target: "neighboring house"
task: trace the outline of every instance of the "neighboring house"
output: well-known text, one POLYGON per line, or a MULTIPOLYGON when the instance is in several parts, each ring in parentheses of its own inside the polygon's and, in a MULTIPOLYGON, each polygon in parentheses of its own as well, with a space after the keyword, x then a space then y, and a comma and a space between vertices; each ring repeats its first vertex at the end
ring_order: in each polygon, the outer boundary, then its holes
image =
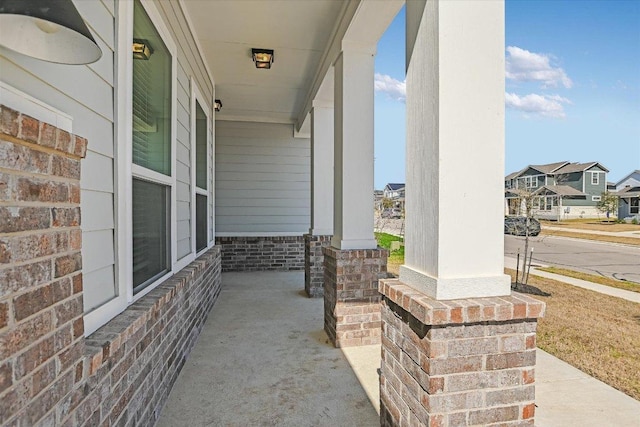
POLYGON ((389 199, 393 202, 393 206, 396 208, 404 209, 405 199, 405 183, 388 183, 385 187, 383 191, 385 198, 389 199))
POLYGON ((399 197, 401 192, 404 193, 405 184, 403 183, 388 183, 385 187, 383 191, 384 196, 385 198, 394 199, 398 197, 399 197))
POLYGON ((519 193, 524 192, 531 194, 534 198, 532 202, 534 216, 545 219, 560 219, 584 217, 596 217, 600 214, 596 206, 607 187, 606 175, 608 171, 604 166, 597 162, 581 163, 572 163, 565 161, 541 165, 530 165, 518 172, 511 173, 505 177, 505 212, 510 215, 520 215, 524 214, 523 200, 519 193))
POLYGON ((640 216, 640 170, 635 170, 623 178, 615 184, 615 189, 620 199, 618 207, 618 218, 625 218, 637 216, 640 216))

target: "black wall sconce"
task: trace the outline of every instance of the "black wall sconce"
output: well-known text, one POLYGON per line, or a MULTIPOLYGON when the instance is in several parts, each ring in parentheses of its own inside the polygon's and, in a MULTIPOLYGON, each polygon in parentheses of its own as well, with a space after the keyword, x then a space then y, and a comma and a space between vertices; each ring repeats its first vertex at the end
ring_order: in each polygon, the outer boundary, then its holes
POLYGON ((78 65, 96 62, 102 56, 102 52, 71 0, 0 0, 0 44, 9 49, 22 54, 49 62, 78 65))
POLYGON ((132 47, 133 51, 133 59, 148 60, 153 53, 153 49, 148 41, 143 39, 134 39, 132 47))
POLYGON ((214 109, 217 113, 218 112, 221 110, 222 106, 222 101, 219 99, 215 99, 214 104, 214 109))

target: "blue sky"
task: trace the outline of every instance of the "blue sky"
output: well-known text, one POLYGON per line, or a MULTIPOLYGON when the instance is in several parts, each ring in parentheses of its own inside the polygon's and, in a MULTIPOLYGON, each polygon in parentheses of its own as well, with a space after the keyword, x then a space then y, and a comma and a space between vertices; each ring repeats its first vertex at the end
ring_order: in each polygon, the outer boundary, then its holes
MULTIPOLYGON (((505 54, 507 64, 505 93, 506 113, 506 155, 505 174, 518 170, 529 164, 540 164, 561 161, 583 162, 599 161, 610 170, 608 181, 617 181, 640 166, 640 0, 556 1, 507 0, 505 54)), ((404 102, 405 58, 405 12, 403 8, 380 41, 376 58, 375 131, 375 187, 380 190, 387 182, 404 182, 405 106, 404 102)))

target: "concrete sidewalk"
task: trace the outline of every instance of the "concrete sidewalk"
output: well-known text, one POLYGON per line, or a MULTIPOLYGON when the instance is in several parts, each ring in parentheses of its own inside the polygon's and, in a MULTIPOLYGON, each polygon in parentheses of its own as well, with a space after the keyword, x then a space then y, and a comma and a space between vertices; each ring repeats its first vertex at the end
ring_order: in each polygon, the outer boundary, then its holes
MULTIPOLYGON (((380 365, 380 345, 339 350, 331 347, 323 330, 323 299, 307 299, 303 293, 304 274, 300 272, 223 273, 223 290, 206 323, 198 342, 186 362, 158 422, 158 426, 243 426, 266 425, 293 426, 379 426, 379 390, 377 369, 380 365)), ((640 403, 539 350, 536 396, 537 400, 536 425, 544 427, 585 426, 640 426, 640 403)))
POLYGON ((631 237, 640 239, 640 231, 631 231, 615 232, 611 232, 596 230, 589 230, 572 228, 568 227, 564 227, 548 226, 542 225, 542 230, 555 230, 568 232, 590 234, 603 235, 621 237, 631 237))
MULTIPOLYGON (((640 303, 640 293, 625 290, 599 284, 592 282, 538 270, 537 268, 532 266, 530 273, 532 275, 547 278, 565 283, 604 294, 624 299, 633 302, 640 303)), ((505 257, 505 267, 516 270, 516 259, 509 257, 505 257)), ((540 263, 535 264, 540 267, 546 267, 540 263)))

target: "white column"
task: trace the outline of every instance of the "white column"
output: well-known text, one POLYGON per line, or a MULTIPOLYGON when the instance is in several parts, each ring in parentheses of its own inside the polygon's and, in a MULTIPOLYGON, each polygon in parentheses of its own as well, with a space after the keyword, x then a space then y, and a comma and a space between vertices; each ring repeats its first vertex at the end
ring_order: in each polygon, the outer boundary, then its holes
POLYGON ((436 299, 449 299, 506 295, 510 294, 510 279, 503 273, 504 261, 503 236, 504 176, 504 1, 407 1, 407 139, 405 265, 400 268, 400 280, 436 299))
POLYGON ((377 245, 373 232, 374 221, 373 206, 374 140, 374 68, 375 46, 355 46, 343 41, 343 49, 335 63, 334 96, 335 113, 334 190, 334 232, 331 245, 339 249, 375 249, 377 245))
POLYGON ((313 106, 311 112, 311 227, 308 234, 315 235, 333 235, 333 192, 334 174, 333 170, 334 156, 334 112, 333 103, 329 101, 313 101, 313 106))

